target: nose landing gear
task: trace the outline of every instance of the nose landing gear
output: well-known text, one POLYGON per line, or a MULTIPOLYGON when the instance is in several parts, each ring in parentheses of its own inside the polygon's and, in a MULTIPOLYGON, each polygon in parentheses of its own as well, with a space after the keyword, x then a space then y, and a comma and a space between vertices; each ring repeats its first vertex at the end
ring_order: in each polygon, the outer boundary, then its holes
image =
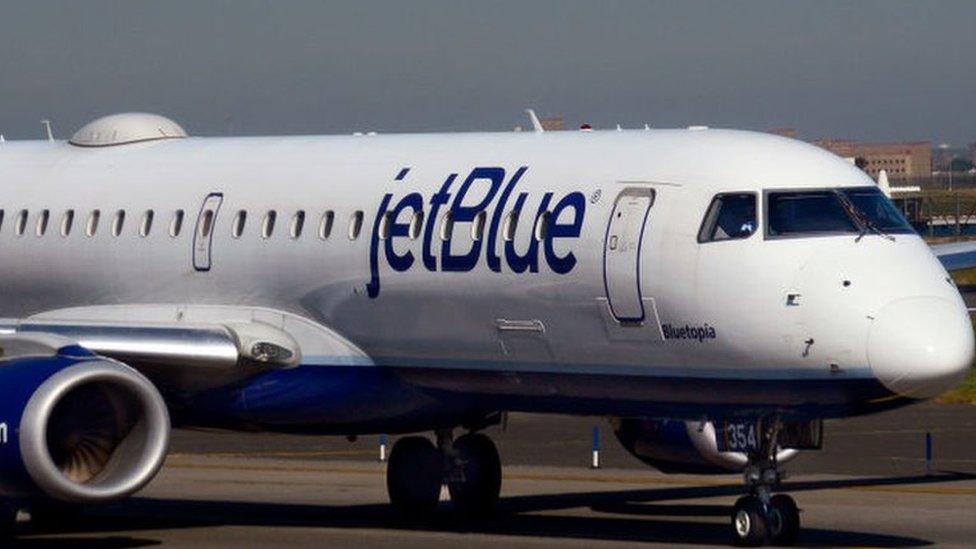
POLYGON ((492 512, 498 499, 501 483, 501 462, 496 448, 491 439, 481 433, 467 433, 454 441, 451 430, 438 430, 437 435, 437 447, 424 437, 414 436, 400 438, 392 449, 387 470, 387 486, 391 502, 398 511, 411 516, 429 516, 437 507, 442 485, 447 485, 455 509, 461 513, 472 518, 484 517, 492 512))
POLYGON ((734 506, 731 517, 731 531, 733 540, 737 545, 750 546, 758 546, 769 543, 775 545, 794 545, 800 530, 799 510, 793 498, 785 494, 772 494, 774 488, 779 485, 782 478, 776 459, 778 448, 777 440, 780 428, 778 422, 770 426, 762 426, 759 448, 749 454, 749 463, 745 470, 744 476, 749 495, 741 497, 734 506))

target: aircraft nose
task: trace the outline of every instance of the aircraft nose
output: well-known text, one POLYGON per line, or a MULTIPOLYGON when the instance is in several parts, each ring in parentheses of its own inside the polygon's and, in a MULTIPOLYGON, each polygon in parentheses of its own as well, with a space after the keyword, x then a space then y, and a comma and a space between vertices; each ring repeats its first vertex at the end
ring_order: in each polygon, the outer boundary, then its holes
POLYGON ((966 309, 957 303, 938 297, 914 297, 894 301, 885 306, 876 314, 868 335, 868 360, 874 374, 890 391, 912 398, 929 398, 937 396, 957 385, 966 376, 974 356, 974 334, 966 309))

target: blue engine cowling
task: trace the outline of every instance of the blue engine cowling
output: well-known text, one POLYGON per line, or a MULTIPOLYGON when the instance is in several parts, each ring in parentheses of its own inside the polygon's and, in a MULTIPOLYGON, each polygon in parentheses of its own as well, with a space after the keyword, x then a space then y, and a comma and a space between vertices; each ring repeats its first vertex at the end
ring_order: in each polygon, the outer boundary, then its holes
MULTIPOLYGON (((665 419, 615 418, 611 420, 616 436, 627 451, 642 461, 665 473, 708 474, 726 474, 732 472, 741 472, 747 464, 747 457, 744 453, 719 451, 714 423, 706 421, 690 421, 665 419)), ((782 464, 796 456, 797 451, 793 449, 780 449, 776 459, 782 464)))
POLYGON ((27 338, 19 336, 15 339, 0 338, 0 496, 7 498, 48 498, 75 503, 97 503, 127 496, 144 487, 155 475, 163 463, 168 445, 170 425, 165 402, 150 381, 129 366, 97 356, 77 345, 52 344, 53 338, 27 338))

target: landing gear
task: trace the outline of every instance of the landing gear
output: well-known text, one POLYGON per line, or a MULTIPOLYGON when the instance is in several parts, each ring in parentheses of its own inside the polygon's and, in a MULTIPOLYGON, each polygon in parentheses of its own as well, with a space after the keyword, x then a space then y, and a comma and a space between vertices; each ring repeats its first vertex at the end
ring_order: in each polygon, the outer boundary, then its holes
POLYGON ((449 458, 447 483, 453 504, 458 511, 470 517, 488 516, 494 509, 500 493, 501 481, 501 462, 496 448, 491 439, 481 433, 471 433, 458 438, 453 445, 454 455, 449 458))
POLYGON ((501 482, 501 462, 496 448, 491 439, 481 433, 469 433, 454 440, 450 430, 438 430, 436 447, 427 438, 416 436, 402 438, 393 447, 388 464, 387 483, 390 500, 398 511, 413 516, 429 515, 436 509, 442 485, 447 485, 455 509, 468 517, 482 517, 491 514, 499 497, 501 482))
POLYGON ((732 524, 735 541, 742 545, 749 546, 759 546, 765 542, 768 534, 767 530, 768 526, 763 506, 759 498, 752 496, 744 496, 737 501, 733 509, 732 524))
POLYGON ((761 434, 759 448, 749 455, 749 462, 745 471, 745 481, 750 494, 739 499, 734 506, 731 518, 731 531, 734 542, 738 545, 757 546, 769 543, 776 545, 794 545, 800 530, 799 510, 793 498, 785 494, 772 494, 773 489, 780 483, 781 477, 776 459, 778 448, 777 442, 779 427, 778 422, 770 425, 761 424, 759 430, 761 434))
POLYGON ((799 510, 793 498, 785 494, 777 494, 772 497, 770 501, 769 517, 771 541, 776 545, 793 545, 796 541, 800 528, 800 521, 799 510))
POLYGON ((443 458, 441 454, 427 438, 416 436, 410 436, 398 440, 392 450, 388 464, 387 477, 388 494, 394 507, 402 513, 413 516, 429 515, 437 507, 443 478, 443 458))

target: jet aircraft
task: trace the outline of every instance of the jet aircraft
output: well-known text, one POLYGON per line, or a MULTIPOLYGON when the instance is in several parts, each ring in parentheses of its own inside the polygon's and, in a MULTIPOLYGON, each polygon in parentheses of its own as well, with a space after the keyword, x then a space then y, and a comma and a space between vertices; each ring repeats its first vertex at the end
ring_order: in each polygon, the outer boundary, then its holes
POLYGON ((160 115, 128 113, 96 119, 65 141, 6 141, 0 144, 0 486, 3 528, 9 531, 18 507, 34 512, 125 498, 151 482, 163 463, 172 427, 333 435, 400 434, 388 461, 387 484, 392 505, 413 516, 433 513, 445 484, 459 513, 486 517, 499 499, 503 468, 495 444, 482 432, 509 411, 610 416, 619 440, 634 456, 666 472, 744 472, 743 494, 730 514, 730 536, 741 544, 793 543, 801 526, 796 502, 778 490, 782 462, 822 444, 822 419, 878 412, 936 396, 966 377, 975 349, 968 312, 947 270, 976 266, 972 245, 931 250, 870 178, 851 164, 812 145, 772 135, 697 127, 672 130, 196 138, 160 115))

